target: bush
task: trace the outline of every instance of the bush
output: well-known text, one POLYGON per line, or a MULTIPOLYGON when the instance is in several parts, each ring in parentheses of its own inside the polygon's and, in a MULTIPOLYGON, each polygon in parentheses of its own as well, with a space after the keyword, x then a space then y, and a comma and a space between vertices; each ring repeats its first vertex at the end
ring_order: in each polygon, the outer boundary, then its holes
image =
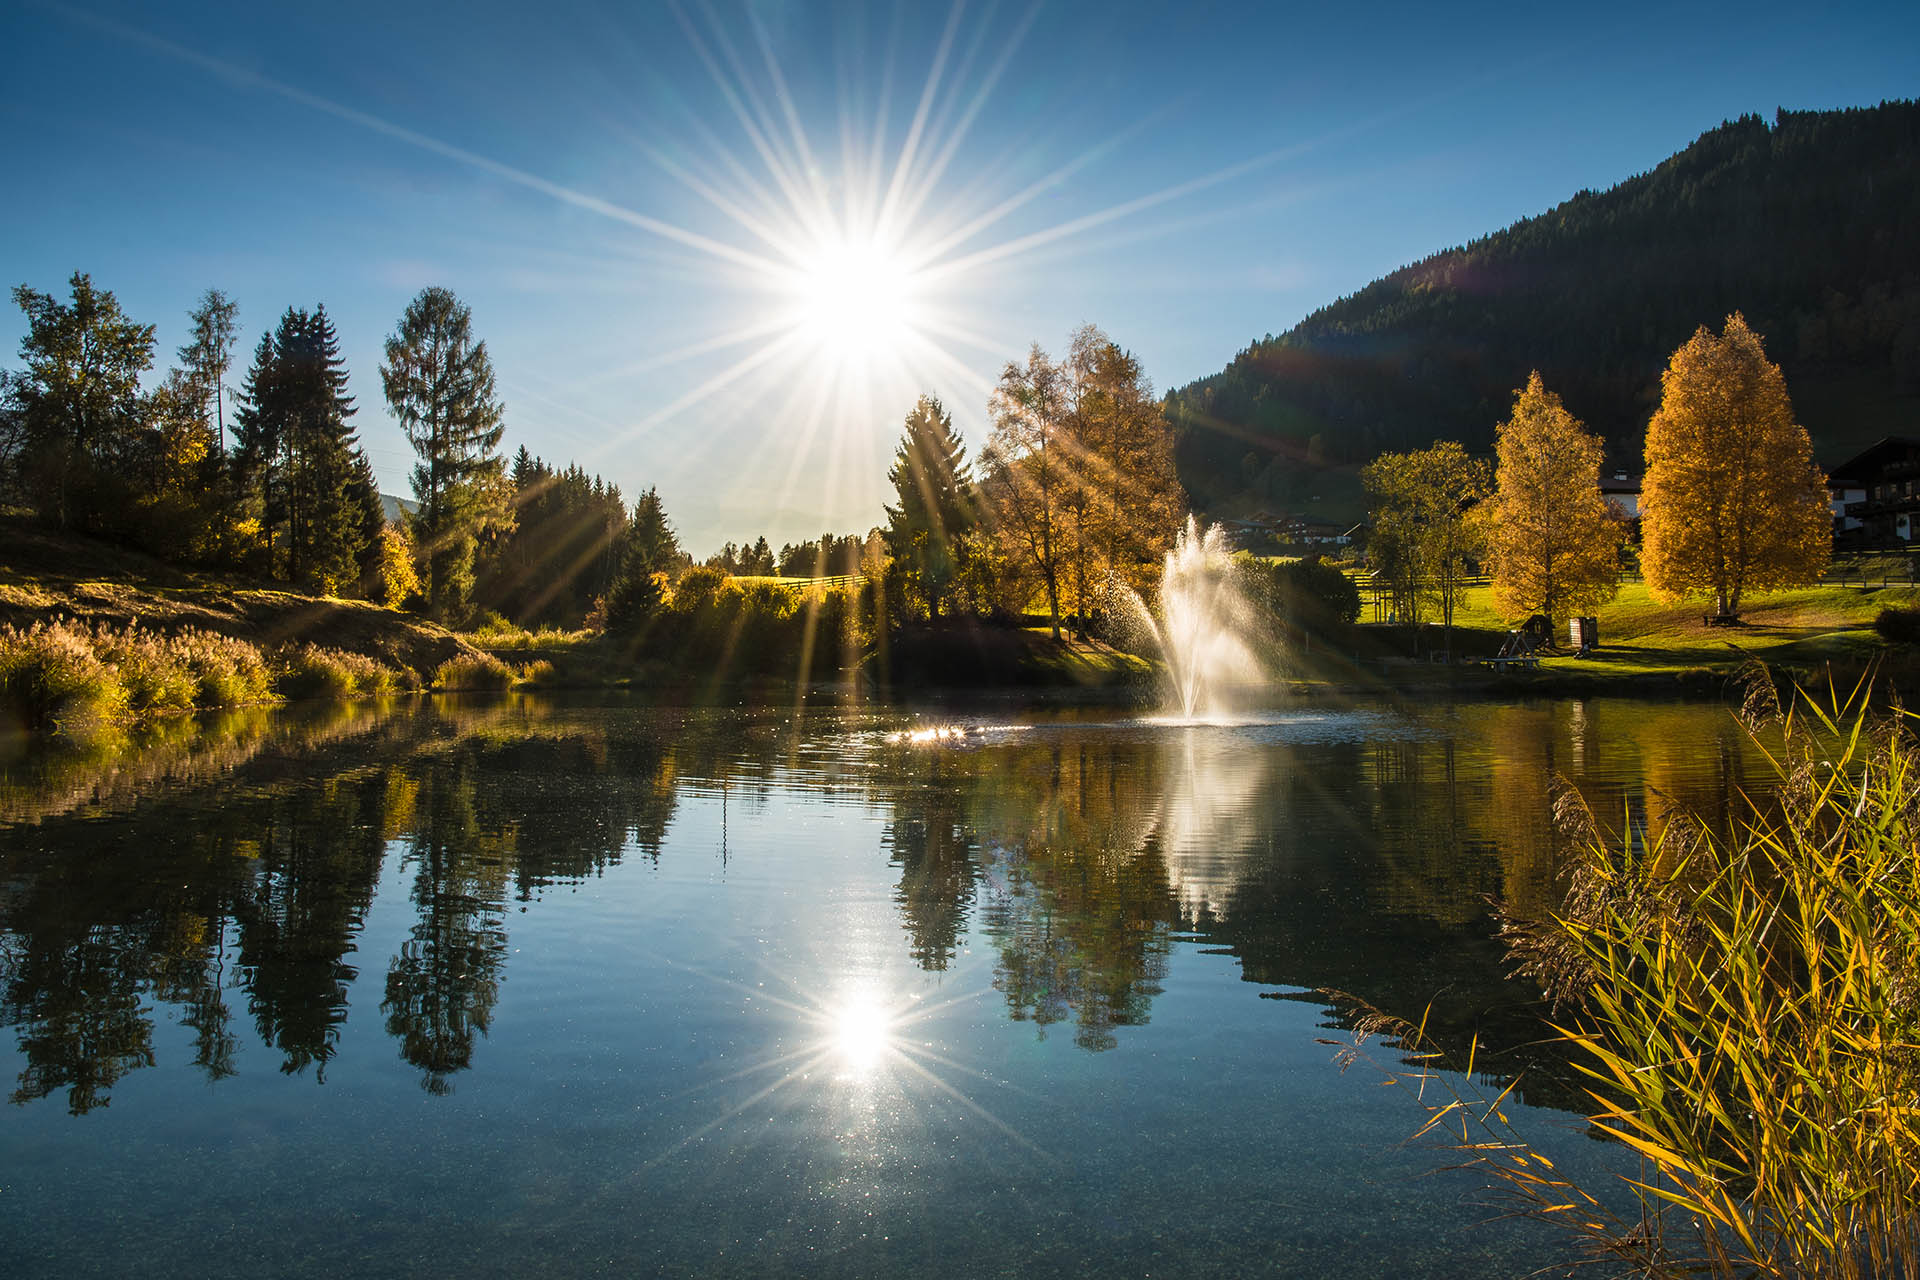
POLYGON ((1315 556, 1296 561, 1274 562, 1248 558, 1242 561, 1243 573, 1249 583, 1249 594, 1282 620, 1304 631, 1321 632, 1357 621, 1361 606, 1358 590, 1350 578, 1334 566, 1315 556))
POLYGON ((1874 629, 1881 637, 1891 643, 1906 644, 1920 644, 1920 607, 1888 607, 1881 610, 1874 623, 1874 629))
POLYGON ((343 700, 353 697, 355 687, 353 673, 341 659, 340 652, 309 644, 285 647, 275 658, 274 685, 282 696, 292 700, 322 699, 343 700))
POLYGON ((433 675, 432 686, 436 691, 448 692, 463 691, 499 691, 511 688, 514 682, 514 673, 503 661, 489 654, 457 656, 442 663, 433 675))

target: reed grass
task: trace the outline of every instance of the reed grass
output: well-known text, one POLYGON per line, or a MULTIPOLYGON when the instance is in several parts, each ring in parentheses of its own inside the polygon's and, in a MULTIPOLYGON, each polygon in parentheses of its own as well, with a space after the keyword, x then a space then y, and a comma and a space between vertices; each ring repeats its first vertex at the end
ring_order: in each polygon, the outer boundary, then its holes
POLYGON ((1920 761, 1908 712, 1874 713, 1865 687, 1797 696, 1784 711, 1765 694, 1749 704, 1749 726, 1777 774, 1777 792, 1751 801, 1728 836, 1688 822, 1604 840, 1588 814, 1570 813, 1581 849, 1563 912, 1551 921, 1510 926, 1515 959, 1563 1005, 1553 1032, 1572 1048, 1590 1089, 1593 1126, 1638 1155, 1642 1170, 1627 1183, 1638 1214, 1617 1216, 1598 1195, 1574 1185, 1511 1131, 1500 1093, 1446 1072, 1424 1029, 1362 1008, 1351 1040, 1340 1045, 1342 1066, 1367 1057, 1366 1039, 1386 1033, 1406 1054, 1387 1074, 1421 1100, 1429 1116, 1420 1134, 1442 1133, 1466 1161, 1518 1195, 1523 1212, 1569 1229, 1599 1256, 1639 1274, 1786 1277, 1920 1276, 1920 841, 1920 761))
POLYGON ((116 721, 127 715, 131 698, 116 669, 97 652, 93 630, 64 620, 38 622, 24 629, 9 625, 0 628, 0 692, 9 708, 30 728, 73 731, 81 726, 116 721))
POLYGON ((402 687, 401 677, 393 669, 367 656, 310 644, 284 646, 274 657, 275 685, 281 695, 290 699, 328 698, 338 700, 394 694, 402 687))
POLYGON ((431 684, 434 690, 444 692, 469 691, 502 691, 511 688, 515 681, 515 672, 505 662, 487 652, 474 655, 461 655, 443 662, 435 671, 431 684))
POLYGON ((364 655, 306 645, 284 647, 270 657, 245 640, 192 628, 166 634, 133 625, 120 627, 55 618, 26 627, 0 626, 0 708, 28 728, 73 734, 82 728, 168 714, 267 703, 283 698, 349 698, 390 694, 402 687, 404 674, 364 655))

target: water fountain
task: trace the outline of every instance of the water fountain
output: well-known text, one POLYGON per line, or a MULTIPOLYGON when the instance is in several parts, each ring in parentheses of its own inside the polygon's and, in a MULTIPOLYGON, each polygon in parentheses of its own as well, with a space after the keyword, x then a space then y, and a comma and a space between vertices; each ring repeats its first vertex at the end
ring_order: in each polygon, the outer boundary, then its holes
POLYGON ((1133 592, 1128 592, 1136 616, 1155 638, 1165 661, 1172 690, 1169 712, 1187 721, 1214 719, 1233 713, 1235 700, 1244 700, 1265 686, 1268 676, 1248 642, 1257 624, 1255 609, 1241 587, 1224 531, 1218 524, 1204 530, 1192 515, 1166 556, 1160 586, 1158 619, 1133 592))

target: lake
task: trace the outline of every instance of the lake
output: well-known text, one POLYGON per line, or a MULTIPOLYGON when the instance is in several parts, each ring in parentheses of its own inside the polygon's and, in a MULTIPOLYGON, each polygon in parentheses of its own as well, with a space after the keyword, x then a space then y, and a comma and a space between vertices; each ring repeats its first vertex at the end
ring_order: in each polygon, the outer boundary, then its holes
POLYGON ((1522 1080, 1514 1124, 1557 1164, 1598 1185, 1626 1162, 1586 1133, 1569 1067, 1540 1042, 1542 1007, 1504 973, 1488 901, 1546 912, 1557 889, 1550 789, 1562 775, 1613 825, 1688 808, 1717 821, 1764 764, 1724 707, 1611 700, 1408 707, 1310 702, 1235 724, 1183 727, 1110 711, 1041 714, 706 710, 504 696, 235 714, 161 726, 138 739, 52 753, 16 740, 0 752, 0 1026, 0 1227, 9 1275, 1153 1275, 1521 1276, 1567 1255, 1553 1234, 1509 1220, 1449 1153, 1407 1142, 1423 1113, 1364 1063, 1342 1073, 1326 1040, 1345 1036, 1330 988, 1431 1026, 1461 1056, 1477 1034, 1488 1081, 1522 1080))

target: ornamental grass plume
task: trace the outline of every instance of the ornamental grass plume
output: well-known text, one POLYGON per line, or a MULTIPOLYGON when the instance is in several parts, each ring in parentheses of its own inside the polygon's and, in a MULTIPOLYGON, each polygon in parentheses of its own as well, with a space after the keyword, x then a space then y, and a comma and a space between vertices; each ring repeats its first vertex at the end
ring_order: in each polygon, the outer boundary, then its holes
POLYGON ((1420 1097, 1429 1114, 1421 1134, 1436 1133, 1519 1198, 1523 1213, 1567 1228, 1595 1252, 1640 1274, 1793 1277, 1920 1276, 1920 761, 1910 712, 1874 710, 1864 682, 1848 693, 1798 694, 1784 711, 1749 700, 1749 727, 1777 776, 1771 795, 1751 797, 1729 836, 1693 824, 1605 839, 1588 823, 1563 911, 1549 922, 1508 924, 1517 962, 1563 1004, 1553 1033, 1571 1048, 1588 1085, 1594 1127, 1637 1154, 1641 1172, 1626 1180, 1638 1217, 1617 1217, 1598 1196, 1573 1184, 1510 1130, 1503 1109, 1506 1092, 1489 1098, 1467 1077, 1448 1075, 1423 1029, 1362 1008, 1351 1040, 1339 1043, 1342 1065, 1370 1057, 1367 1038, 1386 1032, 1408 1053, 1385 1073, 1420 1097))
POLYGON ((29 728, 72 731, 83 726, 113 721, 125 717, 131 699, 117 669, 97 654, 92 630, 66 619, 38 622, 24 629, 10 625, 0 626, 0 697, 29 728))
POLYGON ((515 679, 514 671, 502 660, 490 654, 483 653, 472 655, 459 655, 442 663, 436 670, 431 683, 434 690, 442 692, 469 691, 503 691, 512 687, 515 679))

